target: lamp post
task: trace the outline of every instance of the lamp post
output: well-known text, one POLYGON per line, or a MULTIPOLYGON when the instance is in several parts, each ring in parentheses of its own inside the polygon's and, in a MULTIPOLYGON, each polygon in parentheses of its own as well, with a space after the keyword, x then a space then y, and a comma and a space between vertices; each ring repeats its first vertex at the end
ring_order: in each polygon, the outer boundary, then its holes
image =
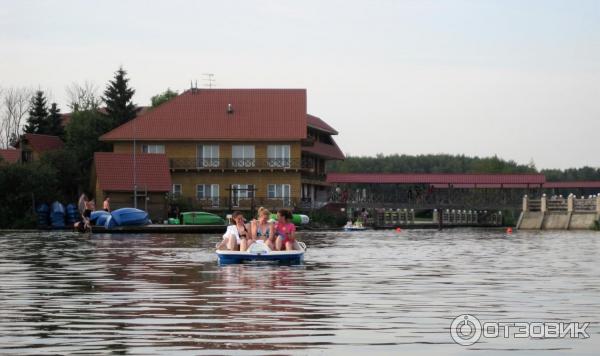
POLYGON ((138 209, 137 208, 137 176, 136 155, 136 120, 137 119, 133 118, 133 124, 132 122, 133 128, 133 177, 134 199, 134 208, 138 209))

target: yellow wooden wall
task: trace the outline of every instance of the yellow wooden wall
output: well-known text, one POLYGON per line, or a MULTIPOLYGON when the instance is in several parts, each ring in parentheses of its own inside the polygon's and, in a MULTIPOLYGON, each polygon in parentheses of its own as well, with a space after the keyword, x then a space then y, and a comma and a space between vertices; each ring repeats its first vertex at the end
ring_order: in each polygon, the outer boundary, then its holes
MULTIPOLYGON (((219 184, 221 198, 226 198, 230 195, 227 189, 232 184, 252 184, 256 186, 256 198, 267 198, 267 184, 290 184, 290 193, 292 198, 297 198, 301 196, 301 175, 299 171, 261 171, 239 172, 214 170, 210 172, 171 172, 173 184, 182 184, 182 197, 191 198, 196 198, 196 184, 219 184)), ((165 142, 137 141, 136 146, 136 151, 141 153, 143 144, 165 144, 165 153, 168 158, 196 158, 197 144, 219 144, 219 158, 232 158, 232 145, 248 145, 253 144, 255 148, 255 155, 256 159, 267 158, 267 146, 271 144, 277 145, 290 144, 290 159, 299 161, 301 157, 301 147, 300 142, 214 142, 207 141, 195 142, 165 142)), ((115 142, 113 146, 114 153, 132 153, 133 142, 115 142)))
POLYGON ((300 197, 301 193, 301 176, 300 172, 248 172, 215 171, 211 172, 171 172, 173 184, 182 184, 182 196, 192 198, 196 198, 196 185, 201 184, 219 184, 220 198, 226 198, 230 195, 227 190, 231 184, 253 184, 257 190, 255 196, 258 198, 267 198, 267 184, 290 184, 290 189, 291 197, 296 198, 300 197))

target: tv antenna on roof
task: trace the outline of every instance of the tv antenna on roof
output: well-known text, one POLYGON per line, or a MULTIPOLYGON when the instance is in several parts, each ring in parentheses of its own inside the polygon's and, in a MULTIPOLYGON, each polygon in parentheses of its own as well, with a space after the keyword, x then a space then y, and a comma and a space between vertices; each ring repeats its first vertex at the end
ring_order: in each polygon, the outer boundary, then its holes
POLYGON ((217 85, 215 83, 214 74, 212 73, 203 73, 205 83, 204 86, 209 88, 210 89, 217 85))
POLYGON ((190 89, 192 93, 194 93, 198 90, 197 85, 197 79, 195 84, 191 79, 190 84, 190 89))

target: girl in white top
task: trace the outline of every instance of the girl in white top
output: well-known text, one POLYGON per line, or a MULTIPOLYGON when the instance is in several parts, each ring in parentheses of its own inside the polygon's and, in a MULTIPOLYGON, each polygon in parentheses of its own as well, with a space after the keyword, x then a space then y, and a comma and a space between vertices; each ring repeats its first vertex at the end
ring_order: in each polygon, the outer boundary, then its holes
POLYGON ((251 238, 250 230, 247 224, 245 224, 243 215, 240 211, 235 211, 232 216, 232 220, 234 221, 235 225, 229 225, 224 235, 223 236, 223 240, 218 247, 218 249, 225 249, 233 251, 246 251, 250 244, 251 238))

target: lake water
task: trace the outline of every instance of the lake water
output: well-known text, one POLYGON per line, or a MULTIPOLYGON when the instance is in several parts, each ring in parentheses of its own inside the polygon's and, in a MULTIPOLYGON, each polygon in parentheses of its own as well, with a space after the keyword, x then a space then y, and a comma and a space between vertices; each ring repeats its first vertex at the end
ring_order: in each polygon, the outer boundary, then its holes
POLYGON ((382 355, 412 354, 493 355, 510 351, 512 355, 549 354, 597 355, 600 348, 600 232, 518 232, 508 235, 499 230, 454 229, 445 231, 423 230, 353 232, 300 232, 301 239, 309 246, 302 266, 242 265, 218 266, 213 247, 220 237, 216 235, 80 235, 68 233, 0 234, 0 354, 118 354, 137 355, 170 354, 194 355, 203 354, 301 354, 336 355, 359 354, 382 355), (449 330, 452 320, 462 314, 470 314, 483 321, 590 322, 587 339, 482 338, 472 346, 460 346, 453 342, 449 330))

